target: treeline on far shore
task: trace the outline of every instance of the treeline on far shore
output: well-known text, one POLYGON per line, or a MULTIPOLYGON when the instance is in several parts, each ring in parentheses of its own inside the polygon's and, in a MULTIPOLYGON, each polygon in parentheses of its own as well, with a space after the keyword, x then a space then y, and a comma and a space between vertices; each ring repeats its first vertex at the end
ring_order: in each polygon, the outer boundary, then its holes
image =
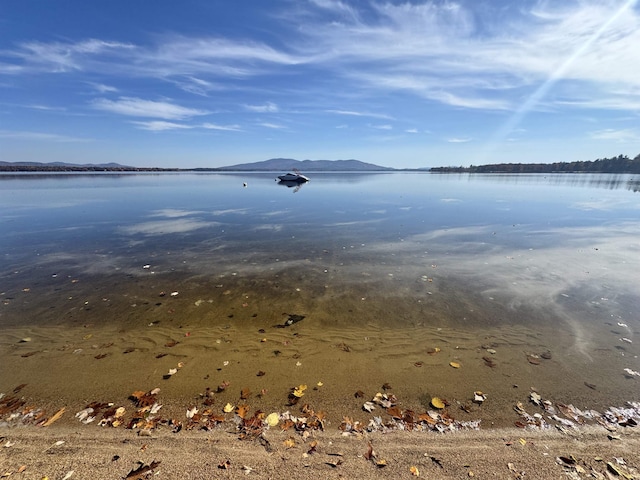
POLYGON ((640 154, 631 160, 628 156, 620 155, 616 157, 599 159, 592 161, 558 162, 552 163, 512 163, 492 164, 464 167, 437 167, 429 169, 431 172, 440 173, 619 173, 640 174, 640 154))

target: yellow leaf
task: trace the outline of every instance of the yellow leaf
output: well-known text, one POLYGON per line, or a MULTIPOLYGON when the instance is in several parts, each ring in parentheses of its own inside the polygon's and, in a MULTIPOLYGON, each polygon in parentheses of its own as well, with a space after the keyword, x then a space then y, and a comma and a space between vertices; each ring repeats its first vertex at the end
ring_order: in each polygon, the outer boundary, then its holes
POLYGON ((433 397, 431 401, 431 405, 435 408, 437 409, 441 409, 445 408, 445 404, 443 400, 437 397, 433 397))
POLYGON ((290 438, 288 438, 282 443, 284 444, 286 448, 291 448, 295 446, 295 442, 294 439, 290 438))
POLYGON ((303 396, 304 395, 304 391, 307 389, 307 385, 302 384, 295 388, 294 387, 293 395, 299 398, 303 396))
POLYGON ((524 438, 520 438, 519 441, 520 444, 524 446, 524 444, 525 446, 527 442, 524 438))
POLYGON ((279 414, 274 412, 274 413, 269 414, 266 418, 266 423, 271 427, 272 427, 276 426, 279 422, 279 414))
POLYGON ((454 368, 456 368, 456 369, 461 367, 461 364, 459 362, 451 361, 449 365, 454 368))
POLYGON ((414 476, 418 477, 420 474, 419 469, 415 466, 411 466, 410 469, 411 474, 414 476))
POLYGON ((223 410, 225 413, 229 413, 233 411, 235 408, 234 406, 229 403, 228 403, 224 406, 223 410))

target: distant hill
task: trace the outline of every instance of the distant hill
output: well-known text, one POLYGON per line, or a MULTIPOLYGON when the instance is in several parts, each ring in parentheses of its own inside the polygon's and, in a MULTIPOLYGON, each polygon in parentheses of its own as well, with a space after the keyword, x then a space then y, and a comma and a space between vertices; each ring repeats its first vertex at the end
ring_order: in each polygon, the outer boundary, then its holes
POLYGON ((390 171, 395 169, 380 166, 351 159, 349 160, 299 160, 283 158, 275 158, 264 161, 221 167, 217 170, 232 171, 289 171, 297 169, 303 172, 316 171, 390 171))
POLYGON ((114 162, 102 164, 76 164, 61 162, 51 162, 47 163, 39 162, 10 162, 0 161, 0 168, 5 169, 17 169, 25 167, 29 169, 38 170, 57 170, 69 168, 70 169, 112 169, 116 170, 131 169, 135 167, 125 166, 114 162))

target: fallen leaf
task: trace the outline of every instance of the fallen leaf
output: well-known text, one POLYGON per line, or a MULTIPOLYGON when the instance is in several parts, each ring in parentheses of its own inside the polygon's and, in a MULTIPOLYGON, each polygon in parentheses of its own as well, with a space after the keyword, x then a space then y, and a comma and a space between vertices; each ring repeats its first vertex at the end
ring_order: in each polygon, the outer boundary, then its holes
POLYGON ((402 413, 399 407, 398 406, 394 406, 386 409, 387 413, 392 417, 396 419, 402 419, 402 413))
POLYGON ((162 461, 152 461, 150 464, 146 465, 141 462, 138 462, 138 467, 132 470, 127 474, 126 479, 141 480, 147 476, 147 474, 157 467, 162 461))
POLYGON ((248 405, 240 405, 235 409, 235 413, 241 418, 244 419, 247 415, 249 409, 248 405))
POLYGON ((231 465, 231 463, 229 459, 226 459, 219 463, 218 466, 219 469, 229 469, 231 465))
POLYGON ((294 396, 300 398, 305 395, 304 394, 305 390, 307 389, 307 385, 302 384, 294 388, 292 393, 293 393, 294 396))
POLYGON ((448 364, 452 367, 457 369, 461 367, 461 364, 458 362, 452 361, 448 364))
POLYGON ((251 395, 251 391, 250 389, 245 387, 241 391, 240 398, 241 400, 245 400, 251 395))
POLYGON ((55 414, 42 424, 43 427, 47 427, 49 426, 61 418, 65 411, 65 407, 62 407, 62 408, 55 413, 55 414))
POLYGON ((485 365, 491 368, 492 368, 496 366, 496 363, 489 357, 483 356, 482 358, 485 363, 485 365))
POLYGON ((265 420, 267 424, 271 427, 272 427, 276 426, 279 422, 279 414, 274 412, 268 415, 265 420))
POLYGON ((540 359, 538 355, 531 354, 527 354, 526 356, 529 363, 533 365, 539 365, 540 363, 540 359))
POLYGON ((318 442, 314 440, 315 441, 310 442, 309 446, 310 446, 309 450, 307 452, 308 455, 310 455, 314 453, 316 453, 318 444, 318 442))
POLYGON ((367 460, 371 460, 375 455, 372 444, 369 442, 367 450, 364 455, 364 458, 367 460))
POLYGON ((441 409, 445 408, 445 404, 443 400, 437 397, 433 397, 430 403, 431 403, 432 406, 437 409, 441 409))
POLYGON ((375 409, 375 405, 373 404, 374 403, 369 401, 364 403, 362 408, 366 411, 369 412, 371 412, 375 409))
POLYGON ((225 413, 229 413, 233 411, 235 408, 234 406, 229 403, 228 403, 224 406, 223 410, 225 413))
POLYGON ((295 445, 295 440, 292 438, 290 437, 283 442, 283 443, 286 448, 293 448, 295 445))
POLYGON ((410 472, 412 475, 417 477, 421 475, 420 474, 419 469, 415 466, 411 466, 410 468, 410 472))

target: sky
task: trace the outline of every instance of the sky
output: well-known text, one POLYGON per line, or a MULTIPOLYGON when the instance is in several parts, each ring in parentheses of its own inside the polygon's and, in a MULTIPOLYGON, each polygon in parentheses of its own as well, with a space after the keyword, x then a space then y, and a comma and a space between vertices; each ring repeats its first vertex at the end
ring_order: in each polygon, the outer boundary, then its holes
POLYGON ((282 157, 300 159, 352 159, 397 168, 592 160, 624 154, 633 158, 640 153, 640 0, 189 0, 173 1, 2 0, 0 7, 0 161, 25 162, 117 163, 141 167, 218 167, 282 157))

